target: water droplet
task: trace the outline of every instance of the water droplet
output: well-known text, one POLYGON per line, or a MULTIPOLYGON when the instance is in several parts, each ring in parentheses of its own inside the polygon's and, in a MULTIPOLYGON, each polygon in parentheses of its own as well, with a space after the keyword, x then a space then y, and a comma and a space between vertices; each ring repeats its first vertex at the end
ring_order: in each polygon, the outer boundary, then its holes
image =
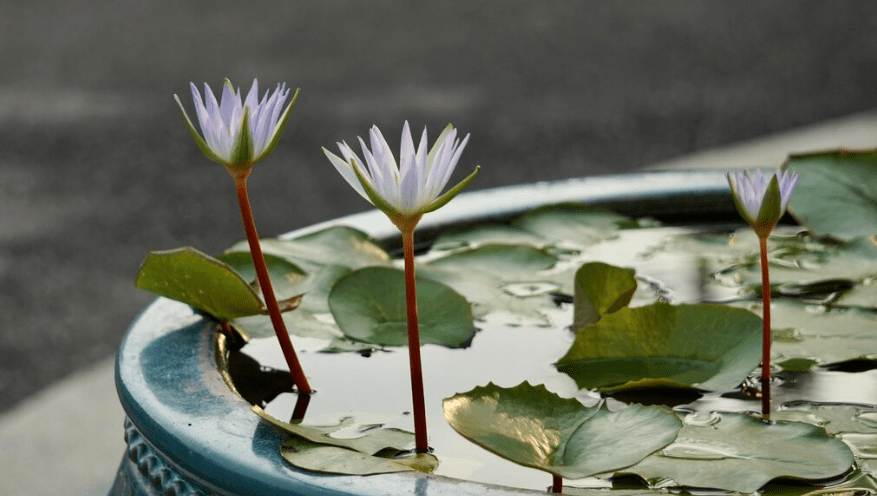
POLYGON ((692 413, 686 416, 683 420, 684 424, 700 427, 706 427, 715 425, 721 421, 721 416, 713 411, 709 413, 692 413))

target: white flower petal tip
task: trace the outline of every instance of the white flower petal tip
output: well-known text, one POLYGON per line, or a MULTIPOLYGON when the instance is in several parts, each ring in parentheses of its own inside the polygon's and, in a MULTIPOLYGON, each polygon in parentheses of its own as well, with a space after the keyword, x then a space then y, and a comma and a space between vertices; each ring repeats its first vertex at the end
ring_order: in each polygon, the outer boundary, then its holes
POLYGON ((370 150, 364 139, 359 139, 365 160, 361 160, 346 143, 337 143, 342 157, 335 155, 324 148, 324 153, 342 176, 361 196, 386 213, 395 224, 403 230, 413 228, 423 214, 440 208, 460 192, 479 172, 480 167, 458 184, 442 194, 469 138, 468 134, 461 140, 457 139, 457 131, 449 124, 430 149, 427 149, 427 133, 425 128, 416 147, 407 120, 403 127, 398 163, 379 129, 373 125, 369 133, 370 150))
POLYGON ((753 228, 760 237, 767 237, 784 214, 798 179, 797 173, 780 169, 766 177, 761 170, 737 172, 729 172, 727 176, 732 192, 733 199, 740 214, 753 228))
POLYGON ((194 83, 190 83, 191 90, 200 129, 200 134, 186 112, 178 96, 174 95, 189 129, 198 146, 208 158, 225 165, 233 175, 248 174, 253 164, 271 153, 276 146, 301 90, 296 90, 289 104, 284 108, 290 92, 285 83, 278 84, 274 92, 266 91, 260 101, 258 82, 254 81, 245 99, 242 99, 240 89, 235 90, 231 82, 225 79, 219 101, 205 82, 203 99, 194 83))

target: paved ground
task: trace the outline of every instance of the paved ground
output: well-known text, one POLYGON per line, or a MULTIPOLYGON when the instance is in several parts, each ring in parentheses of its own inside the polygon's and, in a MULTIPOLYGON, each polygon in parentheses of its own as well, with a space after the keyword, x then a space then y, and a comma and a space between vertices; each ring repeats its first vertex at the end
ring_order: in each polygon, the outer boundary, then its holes
POLYGON ((196 2, 6 0, 0 6, 0 224, 0 411, 9 409, 38 390, 113 354, 127 324, 151 298, 132 287, 133 275, 147 250, 191 245, 216 253, 243 235, 230 181, 220 167, 203 159, 184 129, 170 95, 186 96, 189 81, 219 83, 226 75, 246 88, 253 76, 269 86, 284 80, 304 92, 277 152, 254 173, 250 190, 262 235, 269 236, 366 208, 333 171, 319 149, 341 139, 351 140, 375 123, 394 136, 404 119, 436 131, 449 121, 473 135, 460 167, 484 166, 475 188, 540 180, 627 171, 687 153, 877 107, 877 13, 871 1, 719 2, 489 2, 461 0, 414 4, 379 2, 212 2, 208 11, 196 2))

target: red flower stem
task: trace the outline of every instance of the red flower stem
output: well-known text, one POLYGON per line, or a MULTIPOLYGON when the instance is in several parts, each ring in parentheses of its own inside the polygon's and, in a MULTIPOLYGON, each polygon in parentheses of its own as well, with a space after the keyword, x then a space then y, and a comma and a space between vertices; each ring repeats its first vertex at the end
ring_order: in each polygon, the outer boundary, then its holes
POLYGON ((563 487, 563 481, 562 477, 553 474, 552 493, 558 494, 562 493, 563 487))
POLYGON ((242 217, 258 280, 270 318, 292 376, 292 379, 300 393, 309 394, 313 392, 304 374, 285 326, 273 289, 260 245, 248 197, 246 184, 247 175, 239 177, 234 177, 242 217))
POLYGON ((404 258, 408 332, 409 359, 415 432, 415 444, 417 453, 424 453, 428 452, 427 426, 426 421, 422 366, 421 362, 416 293, 414 257, 414 233, 413 229, 402 230, 404 258))
POLYGON ((771 344, 771 293, 769 277, 767 254, 767 236, 759 237, 760 249, 760 260, 762 276, 763 323, 762 366, 761 382, 762 388, 762 412, 764 417, 769 417, 770 413, 770 366, 771 344))

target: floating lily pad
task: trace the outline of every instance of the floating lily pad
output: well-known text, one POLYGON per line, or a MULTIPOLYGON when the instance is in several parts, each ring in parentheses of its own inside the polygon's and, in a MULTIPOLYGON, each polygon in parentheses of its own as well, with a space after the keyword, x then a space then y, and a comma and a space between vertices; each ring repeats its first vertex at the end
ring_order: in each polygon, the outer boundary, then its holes
MULTIPOLYGON (((264 253, 285 258, 310 273, 314 267, 329 265, 339 265, 351 268, 359 268, 372 265, 387 265, 390 259, 388 254, 381 248, 369 239, 365 233, 349 227, 337 226, 289 240, 272 238, 260 240, 260 245, 264 253)), ((226 252, 249 252, 249 246, 245 240, 230 247, 226 252)))
MULTIPOLYGON (((769 239, 769 251, 770 275, 772 285, 806 285, 823 281, 846 280, 858 282, 877 274, 877 242, 872 238, 858 238, 842 245, 803 242, 795 247, 788 243, 779 246, 769 239)), ((760 265, 754 260, 750 263, 742 264, 722 272, 718 277, 725 285, 761 286, 760 265)))
POLYGON ((366 475, 414 470, 430 473, 438 466, 438 460, 433 454, 420 454, 409 456, 397 456, 411 450, 414 445, 414 434, 407 432, 389 428, 373 429, 360 436, 339 438, 331 435, 347 426, 350 419, 344 419, 336 425, 316 426, 308 426, 283 422, 265 413, 260 407, 252 406, 253 411, 269 423, 295 435, 280 446, 281 455, 292 465, 306 470, 329 473, 356 475, 366 475))
POLYGON ((558 370, 571 376, 579 387, 604 391, 649 386, 691 387, 705 390, 723 391, 737 387, 760 362, 761 344, 761 319, 752 313, 744 310, 720 305, 706 304, 671 306, 663 302, 635 308, 623 308, 614 313, 603 315, 597 323, 577 330, 576 339, 567 354, 556 363, 558 370))
MULTIPOLYGON (((296 265, 283 258, 272 255, 264 255, 265 264, 268 270, 275 296, 281 300, 300 295, 304 290, 302 286, 307 277, 304 271, 296 265)), ((258 286, 257 277, 251 254, 247 252, 234 252, 221 255, 218 259, 226 263, 254 286, 258 286)))
POLYGON ((239 317, 263 313, 263 303, 253 287, 238 273, 227 264, 191 247, 152 252, 145 259, 138 272, 135 284, 139 288, 155 294, 185 303, 220 320, 228 320, 239 317))
POLYGON ((549 269, 557 263, 557 257, 539 249, 524 245, 490 244, 474 249, 456 253, 438 259, 431 262, 432 266, 465 273, 475 272, 495 277, 504 281, 510 281, 529 280, 536 277, 537 271, 549 269))
POLYGON ((788 170, 799 173, 798 183, 789 203, 789 211, 797 220, 818 235, 828 234, 843 239, 849 239, 859 236, 877 235, 877 151, 872 150, 857 152, 841 150, 837 151, 791 156, 787 163, 788 170))
POLYGON ((587 246, 616 236, 616 231, 620 228, 638 227, 636 221, 624 216, 605 210, 580 204, 560 204, 534 209, 512 223, 513 226, 556 242, 560 241, 574 243, 581 246, 587 246))
POLYGON ((538 469, 563 477, 574 479, 624 468, 636 463, 649 454, 666 446, 674 440, 682 422, 666 408, 633 405, 612 413, 603 402, 588 408, 575 399, 564 399, 549 391, 543 386, 533 386, 525 382, 513 388, 501 388, 493 384, 445 399, 443 404, 446 418, 452 427, 464 437, 490 451, 519 464, 538 469))
POLYGON ((432 250, 443 250, 464 247, 474 248, 486 244, 514 244, 541 247, 547 243, 545 239, 532 233, 507 225, 479 225, 464 229, 443 233, 433 242, 432 250))
MULTIPOLYGON (((809 359, 821 364, 826 364, 860 358, 877 358, 877 350, 874 346, 875 334, 877 330, 877 312, 853 308, 831 308, 782 299, 773 301, 771 322, 773 341, 771 351, 772 361, 780 362, 792 359, 809 359)), ((742 302, 735 304, 761 314, 760 304, 742 302)))
POLYGON ((547 325, 551 323, 544 311, 557 307, 548 296, 550 292, 558 290, 560 286, 552 282, 553 278, 547 276, 528 280, 522 277, 520 281, 510 282, 503 281, 496 277, 477 272, 451 270, 426 264, 419 266, 419 273, 425 277, 447 285, 465 297, 470 304, 473 316, 483 318, 489 315, 493 318, 508 325, 547 325))
POLYGON ((634 271, 598 262, 584 264, 575 274, 574 317, 574 328, 578 329, 597 322, 602 315, 616 311, 629 304, 637 287, 634 271))
POLYGON ((672 479, 682 486, 698 488, 711 488, 752 493, 773 479, 785 477, 803 480, 821 480, 838 476, 849 470, 854 460, 852 452, 843 442, 829 435, 820 427, 798 422, 767 423, 759 419, 742 414, 721 414, 719 421, 706 424, 685 422, 674 443, 627 470, 648 480, 672 479))
MULTIPOLYGON (((339 280, 333 288, 329 296, 329 305, 336 322, 344 334, 354 340, 384 346, 402 346, 408 343, 407 324, 407 312, 404 274, 401 270, 384 267, 369 267, 355 271, 339 280)), ((475 329, 470 306, 463 296, 441 283, 423 278, 417 278, 417 297, 420 339, 423 344, 432 343, 452 348, 467 347, 475 334, 475 329)))

